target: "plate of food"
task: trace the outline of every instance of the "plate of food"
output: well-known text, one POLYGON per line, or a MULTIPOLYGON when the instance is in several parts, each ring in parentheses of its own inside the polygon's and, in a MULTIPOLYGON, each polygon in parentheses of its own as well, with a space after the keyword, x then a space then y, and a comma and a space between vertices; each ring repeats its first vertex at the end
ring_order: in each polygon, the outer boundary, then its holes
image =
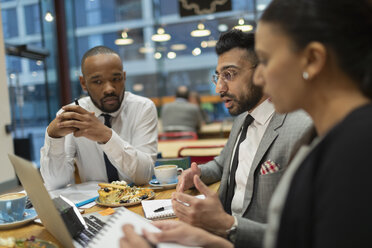
POLYGON ((12 237, 6 238, 0 238, 0 247, 8 247, 23 248, 27 247, 38 248, 57 248, 59 247, 55 244, 51 242, 45 240, 37 239, 33 236, 31 238, 27 239, 17 239, 12 237))
POLYGON ((146 188, 142 188, 134 186, 128 186, 125 181, 116 181, 111 183, 99 183, 100 189, 98 190, 99 196, 95 201, 98 205, 108 207, 131 206, 139 204, 143 200, 147 200, 155 198, 155 193, 150 189, 146 188))

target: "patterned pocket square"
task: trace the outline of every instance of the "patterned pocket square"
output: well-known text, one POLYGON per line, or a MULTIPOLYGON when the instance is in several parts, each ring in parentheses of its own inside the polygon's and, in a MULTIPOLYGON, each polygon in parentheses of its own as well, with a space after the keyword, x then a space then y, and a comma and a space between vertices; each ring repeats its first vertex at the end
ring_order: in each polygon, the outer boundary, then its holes
POLYGON ((280 167, 279 164, 277 164, 270 160, 265 161, 261 166, 260 173, 262 175, 273 173, 277 171, 279 171, 280 167))

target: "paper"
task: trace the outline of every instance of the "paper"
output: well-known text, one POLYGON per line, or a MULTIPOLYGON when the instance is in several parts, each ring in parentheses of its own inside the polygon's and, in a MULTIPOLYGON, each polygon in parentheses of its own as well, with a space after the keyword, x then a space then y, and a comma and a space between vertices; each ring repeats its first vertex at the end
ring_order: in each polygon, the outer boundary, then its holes
MULTIPOLYGON (((122 231, 122 226, 125 224, 132 224, 134 227, 136 233, 142 235, 142 230, 144 229, 150 232, 161 232, 158 228, 154 226, 146 219, 123 207, 116 209, 116 213, 106 222, 110 224, 107 224, 90 242, 87 248, 97 248, 106 247, 115 248, 119 248, 119 239, 125 235, 122 231)), ((184 246, 172 243, 161 243, 156 246, 159 248, 182 248, 186 246, 184 246)))
MULTIPOLYGON (((172 203, 171 199, 163 199, 159 200, 149 200, 143 201, 141 202, 144 212, 145 218, 153 220, 157 219, 174 218, 176 217, 172 207, 172 203), (164 207, 164 210, 160 211, 154 211, 159 209, 164 207)), ((195 197, 197 198, 202 199, 205 199, 205 195, 199 195, 195 197)), ((180 202, 185 205, 189 205, 186 203, 180 202)))
POLYGON ((98 191, 100 188, 98 185, 99 182, 91 181, 92 182, 87 182, 79 184, 74 184, 69 186, 65 188, 49 191, 49 193, 52 199, 57 197, 61 195, 66 198, 67 198, 75 204, 85 201, 94 197, 98 197, 98 191))

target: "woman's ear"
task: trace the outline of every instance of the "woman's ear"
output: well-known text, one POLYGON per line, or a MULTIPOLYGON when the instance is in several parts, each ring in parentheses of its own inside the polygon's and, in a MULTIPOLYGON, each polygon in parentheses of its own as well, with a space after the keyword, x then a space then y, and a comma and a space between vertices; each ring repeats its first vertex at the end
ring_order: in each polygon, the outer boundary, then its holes
POLYGON ((306 79, 310 80, 320 74, 320 73, 323 69, 325 66, 327 58, 327 51, 325 47, 322 43, 318 42, 310 42, 305 48, 303 52, 304 58, 304 68, 303 72, 305 72, 308 74, 308 78, 306 79))

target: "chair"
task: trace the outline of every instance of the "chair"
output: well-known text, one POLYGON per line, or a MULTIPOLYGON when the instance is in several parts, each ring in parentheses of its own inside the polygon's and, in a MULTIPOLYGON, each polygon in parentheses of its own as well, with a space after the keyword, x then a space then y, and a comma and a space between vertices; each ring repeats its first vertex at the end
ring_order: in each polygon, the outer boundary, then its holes
POLYGON ((184 169, 185 170, 189 168, 190 168, 190 158, 188 157, 184 157, 180 158, 171 158, 167 159, 165 158, 161 159, 157 159, 155 163, 155 168, 156 166, 165 165, 170 165, 168 164, 176 165, 180 168, 184 169))
POLYGON ((175 140, 173 141, 180 140, 197 140, 198 138, 197 134, 194 132, 189 131, 187 132, 170 132, 160 133, 158 134, 158 138, 159 142, 164 141, 170 141, 175 140))
POLYGON ((178 157, 190 157, 190 163, 195 162, 199 164, 203 164, 210 161, 214 159, 215 156, 219 155, 224 145, 208 145, 206 146, 187 146, 181 147, 178 151, 178 157))

